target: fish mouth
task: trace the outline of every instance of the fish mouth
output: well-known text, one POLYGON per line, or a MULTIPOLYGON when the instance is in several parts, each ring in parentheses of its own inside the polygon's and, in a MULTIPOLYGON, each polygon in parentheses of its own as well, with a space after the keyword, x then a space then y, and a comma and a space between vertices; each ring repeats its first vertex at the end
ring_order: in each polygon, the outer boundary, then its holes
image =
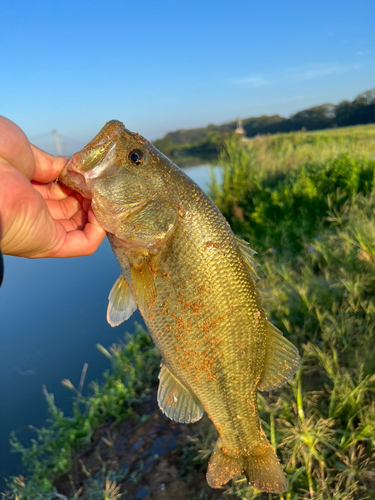
POLYGON ((76 165, 75 161, 77 157, 77 152, 68 163, 64 167, 61 173, 58 178, 58 181, 72 190, 77 191, 83 196, 88 199, 92 199, 91 193, 87 186, 86 181, 84 174, 80 172, 76 165))

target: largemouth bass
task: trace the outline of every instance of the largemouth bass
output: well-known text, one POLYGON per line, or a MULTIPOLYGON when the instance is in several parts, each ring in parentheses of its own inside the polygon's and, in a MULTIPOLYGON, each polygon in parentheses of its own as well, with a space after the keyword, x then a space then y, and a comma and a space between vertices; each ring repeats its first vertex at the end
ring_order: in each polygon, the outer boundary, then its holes
POLYGON ((110 121, 84 149, 74 155, 61 174, 59 181, 90 199, 96 218, 106 231, 113 251, 122 271, 109 296, 107 318, 112 327, 126 321, 138 306, 163 360, 159 377, 158 402, 162 411, 173 420, 186 423, 199 420, 205 410, 218 431, 219 437, 208 466, 207 481, 212 488, 220 487, 236 476, 244 473, 252 486, 264 492, 281 492, 286 490, 286 481, 275 452, 263 432, 258 414, 257 391, 268 391, 283 385, 298 369, 300 359, 297 349, 267 320, 255 284, 256 273, 253 252, 246 242, 236 237, 215 205, 189 177, 140 135, 128 131, 120 121, 110 121))

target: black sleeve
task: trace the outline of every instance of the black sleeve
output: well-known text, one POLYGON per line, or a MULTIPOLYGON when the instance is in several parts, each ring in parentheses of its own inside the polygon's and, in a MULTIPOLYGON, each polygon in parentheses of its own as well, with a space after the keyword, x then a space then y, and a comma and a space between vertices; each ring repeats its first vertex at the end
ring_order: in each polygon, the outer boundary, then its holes
POLYGON ((4 263, 2 253, 0 248, 0 288, 2 283, 4 275, 4 263))

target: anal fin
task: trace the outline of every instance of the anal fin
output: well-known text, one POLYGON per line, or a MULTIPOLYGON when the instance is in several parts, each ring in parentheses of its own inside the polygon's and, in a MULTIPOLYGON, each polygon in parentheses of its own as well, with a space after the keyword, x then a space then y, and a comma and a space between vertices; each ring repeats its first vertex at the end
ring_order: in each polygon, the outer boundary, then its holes
POLYGON ((171 419, 181 423, 189 423, 198 421, 203 415, 204 410, 200 402, 171 372, 166 365, 163 365, 160 372, 159 377, 160 381, 159 385, 157 398, 160 409, 171 419))
POLYGON ((283 336, 281 332, 270 323, 268 325, 269 329, 268 336, 269 342, 268 353, 266 362, 265 371, 259 386, 258 389, 262 391, 271 390, 282 386, 293 376, 298 369, 300 364, 300 357, 297 348, 283 336))
POLYGON ((112 327, 117 326, 130 317, 137 308, 137 305, 129 285, 123 276, 121 274, 113 286, 108 298, 109 300, 107 311, 107 321, 112 327))

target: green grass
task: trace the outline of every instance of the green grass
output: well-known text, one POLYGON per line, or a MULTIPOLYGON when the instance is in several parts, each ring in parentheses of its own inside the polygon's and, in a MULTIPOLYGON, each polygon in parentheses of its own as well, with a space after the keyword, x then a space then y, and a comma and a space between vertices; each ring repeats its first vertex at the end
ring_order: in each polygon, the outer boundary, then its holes
POLYGON ((348 198, 358 193, 367 195, 372 191, 375 163, 375 126, 362 126, 356 130, 351 129, 304 133, 295 133, 256 138, 246 143, 240 143, 235 136, 227 141, 220 157, 220 163, 223 167, 223 181, 220 185, 214 178, 211 183, 211 196, 231 225, 234 231, 249 241, 258 250, 274 249, 278 251, 297 253, 302 249, 304 240, 309 239, 320 230, 324 218, 329 210, 338 210, 348 198))
POLYGON ((35 430, 36 435, 29 448, 25 448, 13 433, 11 439, 12 450, 21 454, 23 464, 28 473, 27 479, 11 478, 7 481, 9 490, 6 498, 29 500, 54 498, 53 489, 54 480, 62 473, 69 471, 77 454, 90 444, 91 438, 96 427, 108 418, 116 420, 131 419, 136 423, 142 421, 144 415, 138 414, 139 407, 149 396, 151 386, 155 386, 160 364, 160 357, 148 334, 138 325, 133 336, 127 335, 124 345, 114 345, 109 351, 99 345, 98 349, 111 360, 111 371, 106 372, 102 384, 92 383, 89 397, 83 397, 81 393, 82 387, 76 390, 68 379, 62 383, 76 393, 73 401, 72 416, 67 416, 56 407, 53 396, 45 391, 48 415, 45 427, 35 430))
MULTIPOLYGON (((292 134, 255 139, 249 144, 240 144, 234 138, 228 142, 221 158, 224 173, 222 186, 212 180, 211 195, 231 224, 235 231, 248 240, 259 254, 261 280, 259 286, 265 307, 272 320, 299 349, 303 355, 302 366, 294 381, 279 391, 261 395, 259 404, 266 431, 279 454, 288 476, 288 492, 280 497, 286 500, 298 498, 340 499, 375 498, 375 363, 373 347, 375 342, 375 226, 374 158, 375 127, 369 126, 343 130, 292 134), (279 155, 271 168, 266 169, 267 160, 279 155)), ((241 481, 236 481, 227 492, 238 498, 254 498, 259 495, 241 481)))
POLYGON ((363 126, 336 128, 322 131, 298 132, 260 136, 247 140, 244 146, 247 158, 264 178, 278 174, 284 174, 306 163, 314 162, 324 162, 343 153, 351 155, 375 155, 375 125, 364 125, 363 126))
MULTIPOLYGON (((233 138, 228 140, 220 158, 223 169, 223 182, 212 181, 211 196, 239 235, 247 239, 258 253, 260 279, 258 287, 270 319, 299 348, 302 355, 302 365, 296 377, 280 390, 259 394, 259 409, 265 431, 279 456, 288 478, 288 491, 280 495, 265 495, 248 486, 244 477, 233 480, 221 494, 221 499, 250 499, 259 498, 340 500, 375 499, 375 184, 375 126, 364 126, 320 132, 288 134, 256 138, 245 143, 233 138)), ((106 418, 139 420, 139 399, 156 380, 158 369, 158 356, 146 333, 138 329, 134 338, 122 347, 105 353, 113 363, 112 373, 106 375, 103 385, 95 385, 91 396, 83 398, 80 389, 76 390, 72 417, 66 417, 55 407, 52 395, 47 395, 49 420, 27 450, 13 437, 14 449, 20 451, 29 474, 26 479, 10 478, 7 498, 21 499, 54 498, 51 485, 58 474, 69 469, 76 453, 88 444, 96 426, 106 418)), ((181 473, 190 486, 191 498, 210 499, 213 491, 206 486, 197 491, 195 478, 205 470, 215 439, 211 424, 205 419, 197 435, 183 445, 180 461, 181 473)), ((115 498, 117 493, 114 477, 107 477, 89 487, 86 498, 115 498)))

